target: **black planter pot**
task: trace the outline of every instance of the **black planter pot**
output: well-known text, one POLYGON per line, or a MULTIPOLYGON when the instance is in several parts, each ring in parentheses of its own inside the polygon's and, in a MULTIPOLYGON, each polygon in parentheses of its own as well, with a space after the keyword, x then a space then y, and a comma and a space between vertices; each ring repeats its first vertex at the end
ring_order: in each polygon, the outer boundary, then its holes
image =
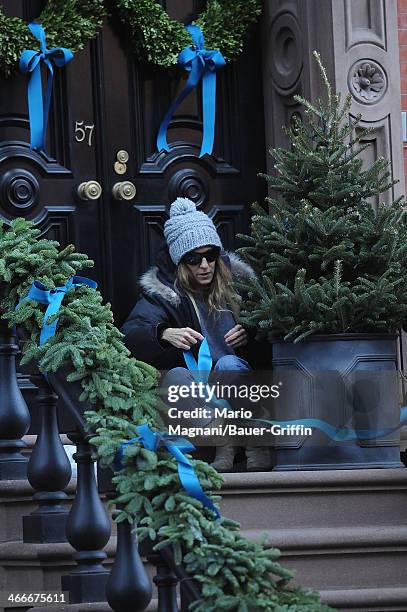
POLYGON ((274 379, 282 383, 280 397, 275 400, 275 419, 280 420, 319 419, 337 428, 351 428, 358 432, 358 439, 348 441, 337 441, 319 429, 312 427, 312 435, 280 435, 275 437, 276 470, 356 469, 361 468, 401 468, 399 444, 400 436, 399 429, 389 432, 399 424, 400 414, 398 395, 397 356, 397 334, 339 334, 313 336, 296 344, 277 339, 272 342, 274 379))

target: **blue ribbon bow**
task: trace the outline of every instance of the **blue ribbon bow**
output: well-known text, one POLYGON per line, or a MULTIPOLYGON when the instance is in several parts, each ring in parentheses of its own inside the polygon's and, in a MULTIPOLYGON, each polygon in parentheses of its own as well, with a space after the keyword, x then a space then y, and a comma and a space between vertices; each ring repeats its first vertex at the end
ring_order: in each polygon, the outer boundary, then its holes
POLYGON ((73 53, 68 49, 61 47, 57 48, 47 49, 45 32, 43 28, 40 24, 30 23, 28 27, 35 38, 39 39, 40 45, 40 51, 32 50, 24 50, 21 55, 20 62, 20 70, 24 73, 31 73, 28 85, 28 101, 30 124, 30 143, 31 149, 43 150, 45 146, 45 141, 49 109, 51 100, 53 76, 53 64, 58 67, 62 67, 73 58, 73 53), (50 74, 47 85, 44 103, 43 101, 41 75, 41 65, 42 61, 48 67, 50 74))
POLYGON ((183 453, 194 451, 195 447, 185 438, 177 436, 172 436, 167 433, 163 433, 153 432, 148 424, 144 424, 136 427, 138 435, 130 440, 123 443, 120 448, 117 455, 114 466, 116 471, 123 469, 122 462, 125 447, 135 442, 140 442, 146 449, 156 452, 159 446, 164 446, 169 453, 176 459, 177 463, 178 472, 181 484, 190 497, 197 499, 206 507, 215 513, 216 517, 220 519, 220 514, 210 498, 204 493, 194 469, 189 460, 183 453))
POLYGON ((32 300, 48 306, 44 314, 43 323, 40 334, 40 347, 51 337, 55 335, 59 319, 55 319, 51 324, 46 321, 53 315, 59 311, 63 300, 68 290, 72 287, 76 287, 84 284, 95 289, 97 288, 97 283, 90 279, 78 276, 74 276, 69 279, 65 285, 49 290, 40 281, 33 281, 32 285, 27 294, 17 305, 17 309, 26 301, 32 300))
POLYGON ((194 44, 183 49, 178 57, 178 64, 190 73, 185 87, 173 103, 162 121, 157 138, 157 150, 169 151, 166 135, 167 128, 175 111, 188 94, 196 87, 202 78, 203 131, 203 138, 199 157, 203 157, 206 153, 210 155, 213 149, 214 139, 216 104, 216 70, 227 64, 220 51, 205 49, 204 35, 198 25, 190 25, 186 27, 192 38, 194 44))

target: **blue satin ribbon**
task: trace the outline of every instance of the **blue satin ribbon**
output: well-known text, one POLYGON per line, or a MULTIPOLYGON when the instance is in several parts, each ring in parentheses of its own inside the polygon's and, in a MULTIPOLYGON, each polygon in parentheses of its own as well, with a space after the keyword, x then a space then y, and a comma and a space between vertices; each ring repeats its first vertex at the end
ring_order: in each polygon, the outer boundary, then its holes
MULTIPOLYGON (((198 382, 208 383, 209 375, 210 375, 213 362, 207 338, 205 337, 201 344, 198 354, 198 364, 196 361, 191 350, 187 351, 183 351, 183 356, 189 371, 191 372, 195 380, 198 382)), ((213 396, 210 403, 232 409, 228 401, 224 399, 220 399, 213 396)), ((209 398, 209 394, 205 394, 205 398, 209 398)))
POLYGON ((17 305, 17 309, 26 301, 32 300, 42 304, 47 305, 40 334, 40 347, 50 338, 55 335, 59 319, 55 319, 51 324, 47 323, 47 319, 59 311, 63 300, 68 290, 72 287, 76 287, 82 285, 86 285, 95 289, 97 288, 97 283, 90 279, 78 276, 74 276, 69 279, 65 285, 49 290, 40 281, 33 281, 32 285, 27 294, 17 305))
POLYGON ((198 354, 198 364, 193 355, 192 350, 184 351, 183 352, 184 359, 188 368, 198 382, 208 382, 209 375, 211 371, 213 362, 207 338, 205 337, 200 346, 198 354))
MULTIPOLYGON (((265 423, 269 425, 276 425, 285 428, 297 425, 312 428, 316 428, 322 431, 330 438, 334 441, 340 441, 363 440, 372 439, 388 435, 400 428, 407 423, 407 406, 400 409, 400 420, 398 424, 390 428, 374 429, 355 429, 347 427, 336 427, 320 419, 312 418, 300 419, 285 421, 271 420, 258 418, 252 419, 242 419, 251 422, 258 422, 265 423)), ((188 368, 191 372, 197 382, 202 382, 207 383, 212 366, 212 359, 207 338, 203 339, 198 354, 198 364, 191 351, 183 351, 184 358, 188 368)), ((213 397, 212 402, 216 404, 231 408, 230 404, 226 400, 213 397)))
POLYGON ((73 53, 68 49, 61 47, 57 48, 47 49, 45 32, 42 26, 36 23, 30 23, 28 27, 33 35, 40 43, 40 51, 32 50, 24 50, 21 55, 20 62, 20 70, 24 73, 30 73, 30 77, 28 85, 28 103, 30 123, 30 143, 31 149, 43 150, 45 146, 46 131, 52 91, 53 73, 53 64, 57 67, 62 67, 73 58, 73 53), (44 102, 43 100, 41 76, 41 65, 42 61, 48 67, 50 74, 47 84, 44 102))
POLYGON ((166 133, 169 124, 175 111, 188 94, 196 87, 202 78, 203 133, 203 138, 199 157, 212 153, 214 141, 216 102, 216 71, 226 65, 226 61, 220 51, 205 49, 204 35, 198 25, 185 26, 192 38, 194 44, 183 49, 178 57, 178 63, 190 74, 185 87, 173 103, 162 121, 157 138, 157 147, 159 151, 163 150, 169 151, 166 133))
POLYGON ((210 498, 204 493, 194 469, 189 460, 183 453, 194 451, 195 447, 185 438, 177 436, 172 436, 167 433, 163 433, 153 432, 148 424, 144 424, 136 427, 138 435, 130 440, 123 443, 120 448, 117 455, 114 466, 116 471, 123 469, 122 461, 124 454, 124 449, 129 445, 135 442, 140 442, 146 449, 156 452, 159 446, 163 446, 176 459, 180 482, 189 496, 200 501, 206 507, 215 513, 216 517, 220 519, 220 514, 210 498))
POLYGON ((281 421, 262 419, 247 419, 251 421, 261 422, 273 425, 277 425, 283 428, 297 425, 307 427, 316 428, 322 431, 331 439, 338 442, 373 439, 388 435, 400 428, 407 423, 407 406, 400 408, 400 419, 398 424, 390 428, 372 429, 356 429, 348 427, 336 427, 320 419, 312 418, 301 419, 286 421, 281 421))

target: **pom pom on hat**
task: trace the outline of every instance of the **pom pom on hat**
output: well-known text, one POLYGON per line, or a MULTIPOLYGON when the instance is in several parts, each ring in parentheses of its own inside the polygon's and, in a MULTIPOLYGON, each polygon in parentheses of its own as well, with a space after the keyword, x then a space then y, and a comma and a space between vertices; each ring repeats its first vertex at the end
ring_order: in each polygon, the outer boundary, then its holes
POLYGON ((187 198, 178 197, 172 204, 170 208, 170 217, 166 222, 164 226, 164 235, 168 245, 171 259, 177 265, 185 254, 197 248, 208 245, 218 246, 222 250, 222 244, 220 238, 212 221, 205 213, 196 210, 195 203, 187 198))
POLYGON ((196 206, 194 202, 186 198, 178 197, 172 204, 170 208, 170 218, 179 215, 183 215, 191 212, 196 213, 196 206))

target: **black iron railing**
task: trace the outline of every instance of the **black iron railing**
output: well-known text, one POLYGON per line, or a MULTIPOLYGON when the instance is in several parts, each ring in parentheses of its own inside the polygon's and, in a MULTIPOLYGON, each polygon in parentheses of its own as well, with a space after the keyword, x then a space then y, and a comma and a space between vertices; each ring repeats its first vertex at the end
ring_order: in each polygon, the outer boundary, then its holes
MULTIPOLYGON (((39 432, 29 460, 20 452, 26 447, 22 439, 30 427, 29 410, 18 386, 15 363, 18 347, 14 334, 0 318, 0 480, 27 479, 34 490, 33 499, 38 505, 32 513, 22 518, 23 543, 52 543, 69 542, 75 550, 72 556, 76 564, 70 573, 61 577, 61 589, 69 592, 70 604, 107 601, 115 612, 143 611, 149 606, 153 593, 152 581, 141 559, 131 525, 124 523, 117 524, 117 544, 114 562, 110 572, 103 564, 107 556, 104 549, 111 535, 111 523, 99 493, 95 475, 95 461, 89 441, 91 435, 87 432, 75 385, 66 383, 64 372, 49 375, 48 380, 39 374, 32 378, 37 388, 37 406, 39 413, 39 432), (68 433, 68 437, 76 446, 76 453, 72 456, 77 464, 77 479, 76 494, 70 509, 67 504, 68 498, 64 491, 71 478, 71 466, 60 438, 57 414, 58 397, 76 426, 74 431, 68 433)), ((176 565, 170 548, 155 553, 150 542, 143 542, 141 553, 155 568, 156 574, 153 579, 157 588, 157 612, 175 612, 179 611, 177 591, 180 582, 181 611, 187 611, 190 603, 199 597, 198 583, 194 582, 181 566, 176 565)))

